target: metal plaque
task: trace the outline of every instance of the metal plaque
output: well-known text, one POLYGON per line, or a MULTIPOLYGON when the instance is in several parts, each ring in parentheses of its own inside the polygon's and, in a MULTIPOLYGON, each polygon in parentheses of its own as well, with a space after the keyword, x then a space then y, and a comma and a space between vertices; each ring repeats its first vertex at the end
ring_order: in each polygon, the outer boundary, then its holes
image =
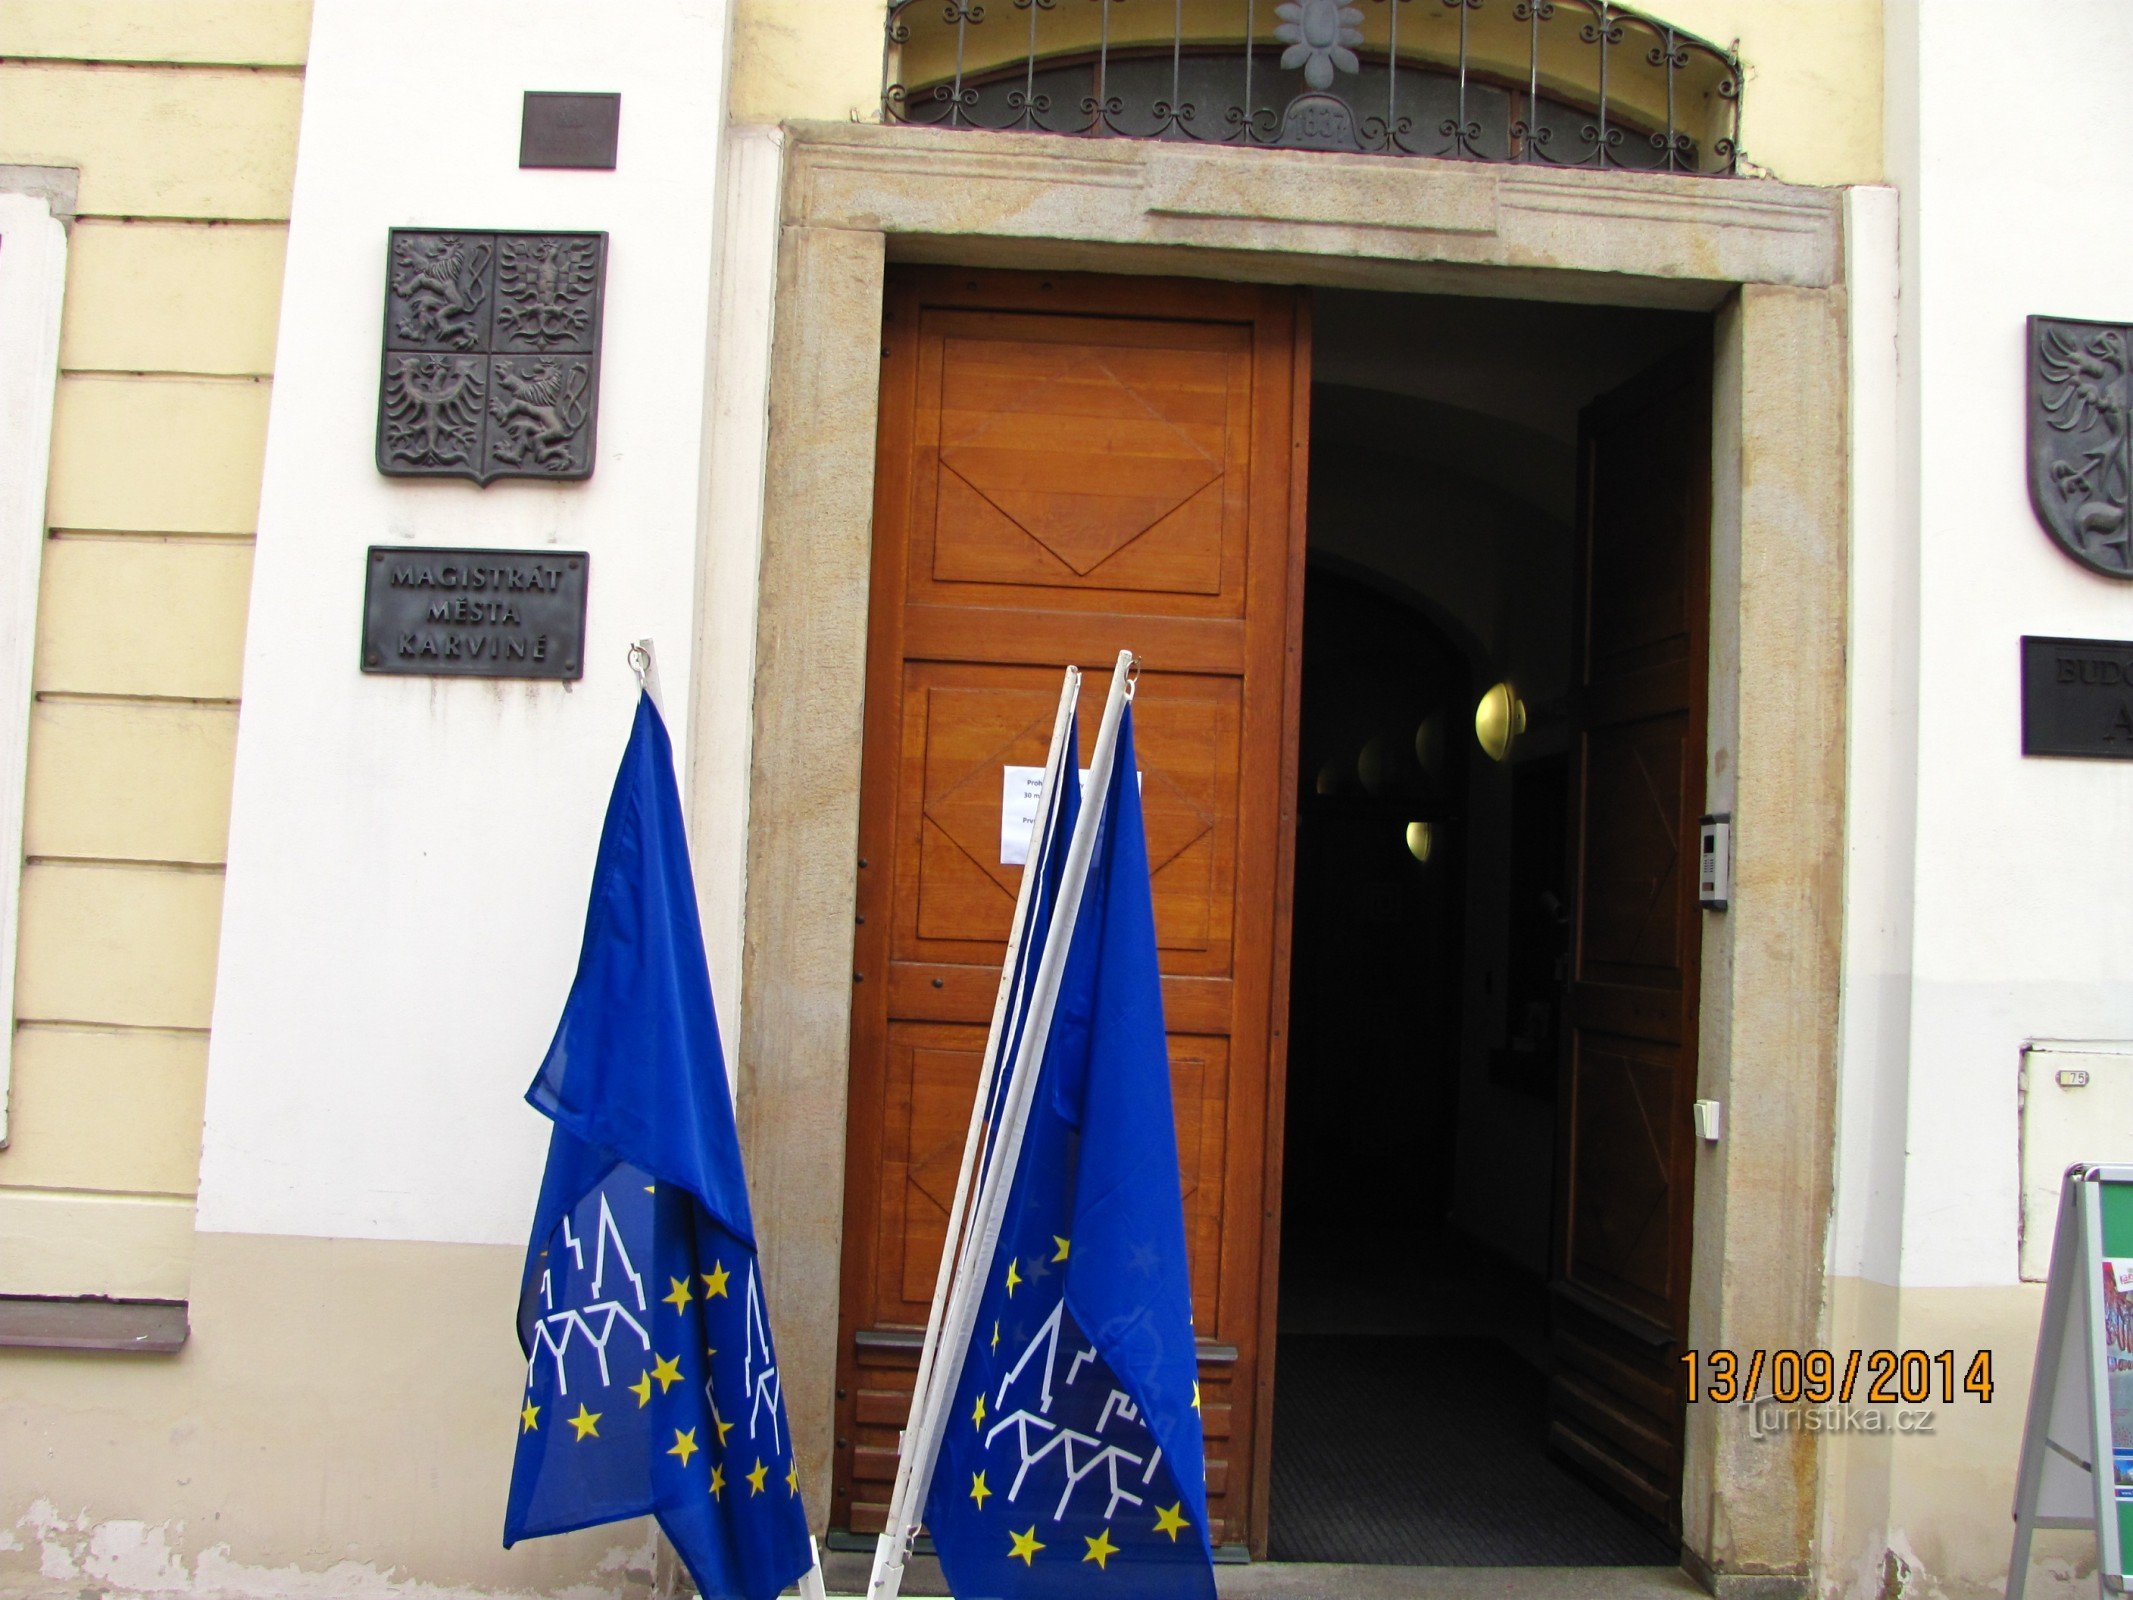
POLYGON ((393 229, 390 235, 376 453, 380 471, 390 476, 466 477, 482 484, 505 477, 565 480, 587 479, 593 471, 607 234, 594 232, 544 234, 393 229))
POLYGON ((616 93, 574 93, 528 91, 524 94, 519 167, 612 170, 617 165, 620 95, 616 93))
POLYGON ((368 673, 576 680, 581 677, 589 556, 583 551, 523 551, 373 545, 367 555, 361 667, 368 673))
POLYGON ((2030 496, 2035 513, 2051 537, 2075 560, 2097 572, 2117 578, 2133 578, 2133 432, 2129 432, 2128 325, 2034 316, 2028 318, 2029 362, 2027 433, 2030 496))
POLYGON ((2021 641, 2022 681, 2022 748, 2024 755, 2048 755, 2133 760, 2133 641, 2024 636, 2021 641))

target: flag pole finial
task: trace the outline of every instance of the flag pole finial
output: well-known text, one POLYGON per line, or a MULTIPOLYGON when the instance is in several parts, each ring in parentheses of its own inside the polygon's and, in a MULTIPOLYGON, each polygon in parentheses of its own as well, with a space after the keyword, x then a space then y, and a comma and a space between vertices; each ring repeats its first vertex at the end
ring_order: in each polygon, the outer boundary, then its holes
POLYGON ((652 637, 647 636, 630 642, 626 659, 635 676, 641 692, 649 696, 656 706, 664 707, 652 637))

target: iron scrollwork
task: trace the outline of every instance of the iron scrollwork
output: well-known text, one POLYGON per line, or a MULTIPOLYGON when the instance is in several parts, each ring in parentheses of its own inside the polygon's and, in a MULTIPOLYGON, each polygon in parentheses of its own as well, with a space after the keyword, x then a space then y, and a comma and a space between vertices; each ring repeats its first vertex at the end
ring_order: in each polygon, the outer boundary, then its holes
POLYGON ((517 233, 394 229, 390 236, 376 450, 379 471, 392 476, 463 477, 481 484, 508 477, 571 481, 591 476, 594 464, 602 307, 607 238, 604 233, 517 233))
POLYGON ((2077 562, 2107 576, 2133 579, 2133 434, 2129 434, 2128 325, 2036 316, 2029 318, 2028 441, 2030 501, 2045 530, 2077 562))
POLYGON ((884 121, 939 127, 1715 175, 1737 168, 1741 71, 1736 57, 1706 41, 1607 0, 1195 0, 888 0, 882 103, 884 121))

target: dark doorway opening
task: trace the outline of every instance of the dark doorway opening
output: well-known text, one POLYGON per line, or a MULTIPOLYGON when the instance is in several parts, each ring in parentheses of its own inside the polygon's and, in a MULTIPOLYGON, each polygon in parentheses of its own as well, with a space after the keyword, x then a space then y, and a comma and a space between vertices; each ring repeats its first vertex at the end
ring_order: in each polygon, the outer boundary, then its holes
MULTIPOLYGON (((1568 999, 1574 979, 1584 579, 1580 422, 1592 402, 1704 337, 1705 319, 1667 312, 1327 292, 1317 299, 1269 1555, 1277 1559, 1437 1565, 1673 1565, 1668 1518, 1626 1501, 1564 1445, 1564 1358, 1557 1339, 1565 1275, 1568 999), (1516 695, 1526 722, 1508 750, 1483 748, 1476 708, 1497 684, 1516 695)), ((1633 864, 1667 895, 1671 865, 1633 864)))

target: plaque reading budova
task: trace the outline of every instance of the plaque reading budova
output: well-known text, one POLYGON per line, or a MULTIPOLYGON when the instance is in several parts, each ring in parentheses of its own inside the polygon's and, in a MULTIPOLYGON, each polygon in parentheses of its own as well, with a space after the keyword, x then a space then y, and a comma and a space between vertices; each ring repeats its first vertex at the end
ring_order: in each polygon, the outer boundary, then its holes
POLYGON ((588 555, 584 552, 372 547, 367 556, 361 669, 371 673, 577 680, 582 674, 588 555))
POLYGON ((2133 642, 2024 635, 2022 639, 2022 747, 2024 755, 2050 755, 2133 760, 2133 642))

